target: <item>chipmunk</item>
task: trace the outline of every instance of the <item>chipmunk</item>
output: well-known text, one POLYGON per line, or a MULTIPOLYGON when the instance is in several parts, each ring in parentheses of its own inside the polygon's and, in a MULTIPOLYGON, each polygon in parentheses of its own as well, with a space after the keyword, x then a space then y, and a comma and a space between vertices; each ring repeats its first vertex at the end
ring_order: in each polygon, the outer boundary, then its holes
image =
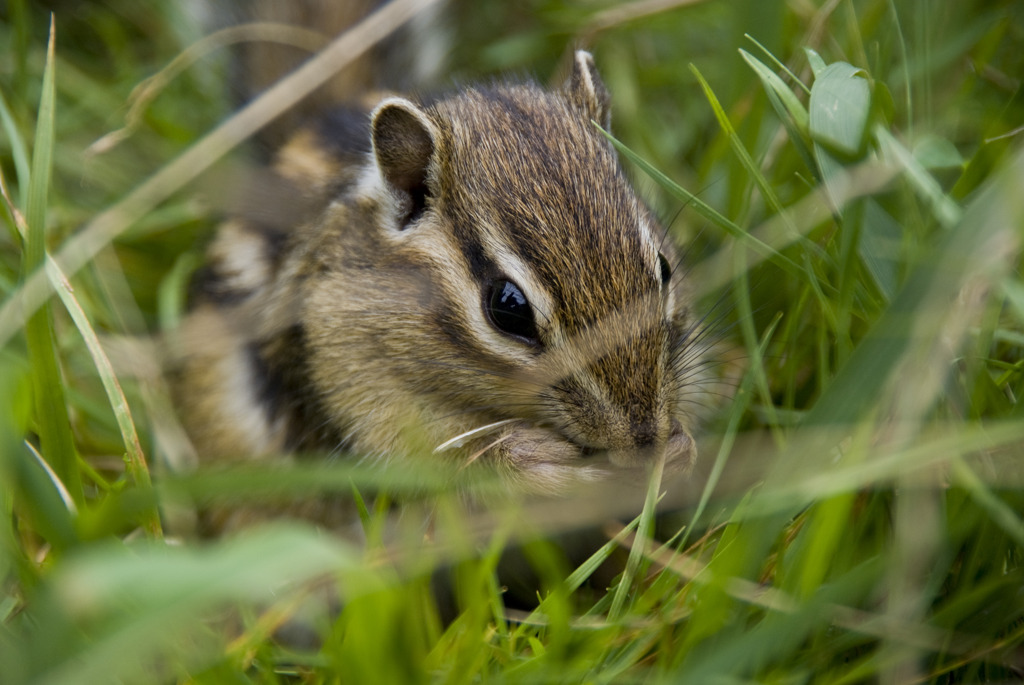
POLYGON ((203 460, 277 459, 296 454, 353 455, 400 465, 429 446, 431 460, 492 470, 516 492, 558 493, 574 483, 611 476, 634 478, 661 454, 669 465, 685 469, 695 458, 693 405, 700 402, 706 349, 677 247, 627 182, 608 138, 611 100, 589 52, 576 51, 565 86, 550 91, 528 81, 464 87, 430 100, 390 95, 337 110, 297 132, 278 152, 273 163, 273 197, 301 197, 290 226, 239 215, 224 222, 209 248, 207 264, 196 276, 191 312, 183 324, 176 390, 184 422, 203 460))

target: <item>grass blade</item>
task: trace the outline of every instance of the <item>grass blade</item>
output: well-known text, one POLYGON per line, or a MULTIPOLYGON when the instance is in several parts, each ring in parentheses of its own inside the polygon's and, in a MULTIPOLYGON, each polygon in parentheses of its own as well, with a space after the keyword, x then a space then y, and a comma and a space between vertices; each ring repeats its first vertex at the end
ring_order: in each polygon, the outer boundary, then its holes
MULTIPOLYGON (((216 645, 217 637, 204 622, 230 602, 245 604, 286 599, 317 576, 353 568, 360 557, 358 551, 308 529, 281 525, 255 530, 222 545, 204 549, 170 546, 156 540, 130 546, 119 543, 99 544, 70 557, 37 600, 33 625, 19 624, 19 657, 11 660, 34 672, 37 682, 59 683, 172 681, 165 658, 177 651, 183 663, 199 667, 217 654, 208 649, 196 649, 195 638, 216 645), (53 644, 62 645, 59 654, 54 654, 53 644)), ((12 642, 0 642, 0 661, 11 657, 12 642)), ((362 587, 382 586, 380 578, 370 578, 362 587)))
POLYGON ((756 183, 765 201, 774 212, 782 217, 785 224, 793 238, 803 240, 790 220, 783 204, 770 184, 743 144, 710 85, 696 67, 691 64, 691 71, 697 79, 715 114, 716 119, 729 140, 730 145, 744 167, 756 183))
POLYGON ((785 72, 793 81, 797 85, 809 96, 810 90, 795 73, 773 55, 764 45, 749 34, 744 34, 744 36, 758 47, 770 61, 774 62, 776 68, 785 72))
MULTIPOLYGON (((67 413, 63 381, 56 355, 55 337, 50 306, 43 306, 28 319, 25 331, 33 373, 36 420, 43 455, 76 503, 81 503, 84 496, 77 462, 78 458, 67 413)), ((26 218, 28 226, 23 261, 23 274, 26 278, 43 266, 46 256, 46 236, 47 202, 53 158, 55 105, 55 79, 54 56, 55 32, 52 22, 34 145, 26 218)))
POLYGON ((758 383, 763 372, 764 355, 782 316, 778 314, 763 335, 754 357, 756 362, 742 380, 735 397, 735 404, 729 416, 729 420, 706 483, 686 531, 678 545, 678 549, 685 549, 691 533, 697 526, 718 484, 738 435, 740 422, 745 415, 753 396, 753 385, 758 383))
POLYGON ((794 147, 816 179, 820 180, 818 170, 805 140, 808 132, 808 113, 793 93, 775 73, 749 53, 741 49, 741 56, 754 70, 760 79, 771 104, 787 132, 790 140, 794 147))
MULTIPOLYGON (((71 286, 55 261, 47 255, 46 268, 52 285, 79 331, 91 356, 111 406, 125 446, 127 470, 134 484, 148 490, 152 484, 146 459, 143 452, 127 400, 110 362, 85 312, 75 297, 71 286)), ((151 535, 159 537, 161 533, 159 514, 154 508, 147 516, 144 526, 151 535)))
POLYGON ((786 113, 801 134, 807 134, 809 123, 809 117, 807 111, 796 96, 775 73, 759 60, 745 50, 741 49, 739 51, 742 57, 758 76, 767 92, 777 97, 777 102, 785 106, 783 110, 776 109, 777 113, 784 122, 787 118, 786 113))
POLYGON ((620 578, 613 597, 609 615, 610 621, 617 621, 622 617, 630 591, 634 589, 635 578, 640 570, 647 550, 647 542, 652 539, 654 518, 661 485, 664 466, 664 453, 662 452, 656 460, 650 474, 644 506, 639 518, 634 546, 630 550, 625 570, 620 578))
POLYGON ((936 180, 913 155, 882 126, 876 126, 874 132, 882 151, 883 156, 893 161, 904 169, 907 177, 915 191, 929 204, 934 215, 944 227, 949 228, 956 224, 962 216, 962 210, 943 190, 936 180))
MULTIPOLYGON (((962 308, 972 306, 968 290, 976 293, 984 282, 996 284, 1009 267, 1022 239, 1020 226, 1024 225, 1024 200, 1016 187, 1024 174, 1024 153, 1019 153, 1014 162, 1001 172, 969 206, 959 224, 944 235, 934 255, 913 273, 888 308, 837 374, 830 387, 804 419, 804 426, 854 425, 882 405, 886 413, 896 408, 908 413, 900 418, 910 422, 922 419, 913 413, 924 411, 943 390, 941 384, 950 360, 932 359, 932 355, 957 355, 967 326, 962 308), (909 387, 898 379, 915 378, 915 382, 909 387)), ((788 482, 794 469, 806 470, 810 449, 792 457, 802 463, 788 463, 778 473, 776 483, 788 482)))
POLYGON ((815 78, 825 69, 827 65, 820 55, 816 51, 809 47, 805 47, 804 51, 815 78))

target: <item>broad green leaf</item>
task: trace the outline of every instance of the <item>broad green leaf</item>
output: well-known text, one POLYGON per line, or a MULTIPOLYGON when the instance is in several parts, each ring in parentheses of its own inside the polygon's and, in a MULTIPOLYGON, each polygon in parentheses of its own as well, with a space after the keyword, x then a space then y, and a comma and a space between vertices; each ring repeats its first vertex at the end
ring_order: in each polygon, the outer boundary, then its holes
POLYGON ((815 80, 812 86, 809 104, 809 129, 816 148, 821 145, 846 157, 856 158, 863 154, 871 111, 871 87, 862 70, 844 62, 837 62, 816 73, 815 80))

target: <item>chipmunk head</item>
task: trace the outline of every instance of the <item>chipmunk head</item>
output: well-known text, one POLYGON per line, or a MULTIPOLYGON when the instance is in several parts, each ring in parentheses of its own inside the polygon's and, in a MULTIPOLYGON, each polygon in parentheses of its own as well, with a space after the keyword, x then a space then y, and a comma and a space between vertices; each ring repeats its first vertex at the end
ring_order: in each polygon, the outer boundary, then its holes
MULTIPOLYGON (((358 247, 319 251, 317 258, 323 272, 309 311, 317 323, 311 337, 313 374, 329 412, 344 416, 358 448, 387 451, 398 422, 390 406, 419 412, 436 444, 456 436, 467 458, 489 463, 530 488, 547 490, 615 466, 640 466, 663 451, 668 461, 687 465, 695 454, 685 396, 692 391, 696 344, 678 257, 665 232, 630 187, 619 168, 613 148, 594 124, 609 128, 609 97, 587 52, 576 52, 571 76, 562 90, 548 93, 533 85, 506 85, 464 90, 426 106, 401 98, 387 98, 373 111, 371 167, 356 200, 374 227, 358 247), (355 335, 371 354, 351 354, 355 335), (368 267, 354 275, 357 262, 368 267)), ((352 222, 348 213, 335 221, 352 222)))

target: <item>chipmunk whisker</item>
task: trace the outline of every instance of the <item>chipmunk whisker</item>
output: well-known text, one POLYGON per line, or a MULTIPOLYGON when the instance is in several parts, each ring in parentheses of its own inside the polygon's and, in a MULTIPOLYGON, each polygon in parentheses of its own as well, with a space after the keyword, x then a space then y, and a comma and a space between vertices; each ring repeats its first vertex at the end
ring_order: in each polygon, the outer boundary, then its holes
POLYGON ((506 419, 475 428, 453 437, 439 445, 432 452, 438 453, 454 447, 459 447, 463 445, 466 440, 472 437, 489 432, 504 425, 510 424, 518 421, 518 419, 506 419))

